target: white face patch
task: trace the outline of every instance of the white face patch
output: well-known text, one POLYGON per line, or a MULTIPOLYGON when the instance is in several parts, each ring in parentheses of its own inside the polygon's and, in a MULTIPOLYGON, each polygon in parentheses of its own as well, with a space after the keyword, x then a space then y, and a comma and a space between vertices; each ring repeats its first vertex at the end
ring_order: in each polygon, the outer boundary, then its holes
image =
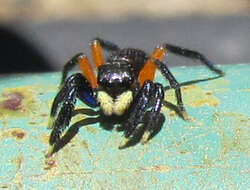
POLYGON ((97 95, 97 99, 100 104, 100 106, 103 111, 105 115, 112 115, 113 111, 113 98, 107 94, 107 93, 103 91, 99 91, 97 95))
POLYGON ((97 100, 99 101, 101 109, 102 109, 105 115, 111 115, 113 114, 118 115, 122 115, 130 105, 133 99, 133 95, 132 91, 126 91, 121 94, 115 99, 114 99, 104 91, 99 91, 97 96, 97 100))
POLYGON ((122 115, 125 111, 130 105, 131 101, 132 103, 133 96, 132 91, 127 91, 123 93, 116 98, 114 103, 113 106, 113 110, 114 114, 118 115, 122 115))

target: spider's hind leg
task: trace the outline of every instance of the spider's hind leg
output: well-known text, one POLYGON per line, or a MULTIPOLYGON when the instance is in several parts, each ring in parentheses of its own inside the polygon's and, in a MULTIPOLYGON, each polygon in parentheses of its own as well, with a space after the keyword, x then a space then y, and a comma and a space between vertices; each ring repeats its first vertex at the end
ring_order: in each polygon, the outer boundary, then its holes
POLYGON ((218 68, 208 59, 202 54, 196 51, 181 47, 176 46, 171 44, 165 43, 162 47, 167 51, 168 51, 174 54, 185 57, 190 59, 194 59, 199 60, 208 67, 208 68, 221 76, 223 76, 226 74, 223 71, 218 68))
POLYGON ((95 39, 94 37, 92 44, 90 45, 94 46, 97 44, 95 43, 100 43, 101 47, 108 51, 118 51, 120 50, 119 46, 115 44, 112 42, 102 39, 98 37, 96 37, 95 39))
MULTIPOLYGON (((155 49, 159 51, 163 49, 163 52, 170 52, 177 55, 192 59, 200 60, 206 66, 211 70, 218 74, 219 76, 220 77, 225 75, 225 73, 218 68, 202 54, 196 51, 184 48, 169 44, 166 43, 161 46, 159 46, 155 49)), ((183 119, 187 120, 189 119, 184 107, 182 99, 181 88, 180 90, 180 85, 177 81, 164 62, 161 61, 163 60, 156 57, 151 57, 150 59, 155 63, 161 72, 164 76, 169 82, 171 87, 175 89, 175 93, 177 101, 177 105, 179 112, 183 119)))

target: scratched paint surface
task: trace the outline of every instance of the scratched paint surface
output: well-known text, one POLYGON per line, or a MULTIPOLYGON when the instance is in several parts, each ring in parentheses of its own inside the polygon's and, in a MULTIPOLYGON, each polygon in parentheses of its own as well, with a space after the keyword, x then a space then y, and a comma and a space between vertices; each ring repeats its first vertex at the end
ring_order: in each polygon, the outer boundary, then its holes
MULTIPOLYGON (((72 140, 50 158, 46 160, 45 155, 49 149, 48 140, 50 132, 47 128, 48 114, 52 100, 56 93, 60 78, 58 73, 27 75, 0 76, 0 172, 0 189, 133 189, 250 189, 250 74, 250 64, 220 66, 226 73, 226 77, 188 85, 182 87, 183 99, 189 116, 190 122, 184 121, 172 110, 165 106, 161 109, 167 119, 158 134, 147 144, 143 145, 139 143, 134 146, 121 150, 117 149, 122 139, 122 133, 115 130, 107 130, 100 127, 98 123, 82 126, 72 140)), ((205 67, 181 67, 171 68, 174 74, 180 83, 184 83, 188 81, 207 78, 213 76, 205 67)), ((175 103, 172 89, 166 92, 165 100, 175 103)), ((77 115, 73 122, 91 117, 86 115, 77 115)), ((158 81, 165 82, 158 73, 158 81)))

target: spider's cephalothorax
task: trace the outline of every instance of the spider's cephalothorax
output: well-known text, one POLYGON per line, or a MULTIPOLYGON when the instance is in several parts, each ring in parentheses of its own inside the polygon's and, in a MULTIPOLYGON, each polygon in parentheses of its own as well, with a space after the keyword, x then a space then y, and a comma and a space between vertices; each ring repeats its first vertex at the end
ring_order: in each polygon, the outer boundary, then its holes
POLYGON ((127 61, 121 60, 115 60, 111 59, 110 62, 103 65, 98 68, 98 84, 99 88, 97 92, 97 101, 99 102, 101 109, 105 115, 111 115, 113 114, 118 115, 122 115, 127 109, 132 101, 133 97, 133 88, 132 86, 135 81, 135 77, 133 71, 133 69, 127 61))
MULTIPOLYGON (((162 124, 162 115, 160 112, 164 98, 164 89, 162 84, 153 82, 155 72, 157 68, 161 71, 162 75, 169 81, 171 88, 174 88, 177 102, 177 108, 184 119, 187 116, 183 104, 181 94, 180 85, 162 60, 167 51, 182 56, 193 59, 197 59, 206 65, 209 69, 223 77, 224 73, 210 62, 207 58, 198 52, 165 43, 155 48, 154 52, 150 55, 139 49, 129 48, 121 49, 116 45, 108 41, 97 38, 91 42, 91 50, 96 69, 97 77, 88 59, 84 54, 80 53, 76 55, 66 63, 63 70, 60 90, 54 100, 51 110, 49 127, 53 129, 50 138, 50 144, 54 145, 59 142, 61 133, 69 124, 73 115, 76 100, 79 99, 91 107, 99 107, 105 116, 123 116, 125 119, 121 125, 124 130, 125 142, 133 137, 137 128, 143 124, 144 133, 143 138, 144 143, 148 141, 157 126, 162 124), (77 73, 68 77, 68 72, 78 63, 83 73, 77 73), (102 48, 112 53, 105 61, 102 52, 102 48)), ((126 147, 126 143, 123 143, 120 148, 126 147)))

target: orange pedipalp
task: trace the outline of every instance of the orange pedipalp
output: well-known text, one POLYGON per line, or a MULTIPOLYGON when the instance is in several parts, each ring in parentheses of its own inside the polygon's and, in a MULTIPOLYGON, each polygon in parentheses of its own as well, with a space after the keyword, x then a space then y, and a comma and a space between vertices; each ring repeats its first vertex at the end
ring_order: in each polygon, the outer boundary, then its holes
POLYGON ((104 56, 103 56, 101 44, 96 40, 91 44, 91 50, 93 58, 93 60, 97 68, 102 65, 104 64, 104 56))
POLYGON ((92 88, 97 88, 98 84, 97 86, 97 79, 94 71, 89 60, 86 56, 81 56, 83 57, 78 58, 78 63, 83 74, 90 83, 92 88))
POLYGON ((138 77, 141 87, 146 80, 150 80, 152 81, 154 80, 155 72, 157 67, 153 61, 151 60, 153 59, 157 59, 161 61, 162 60, 164 56, 166 51, 165 49, 161 47, 157 47, 152 54, 145 64, 143 68, 140 72, 138 77))

